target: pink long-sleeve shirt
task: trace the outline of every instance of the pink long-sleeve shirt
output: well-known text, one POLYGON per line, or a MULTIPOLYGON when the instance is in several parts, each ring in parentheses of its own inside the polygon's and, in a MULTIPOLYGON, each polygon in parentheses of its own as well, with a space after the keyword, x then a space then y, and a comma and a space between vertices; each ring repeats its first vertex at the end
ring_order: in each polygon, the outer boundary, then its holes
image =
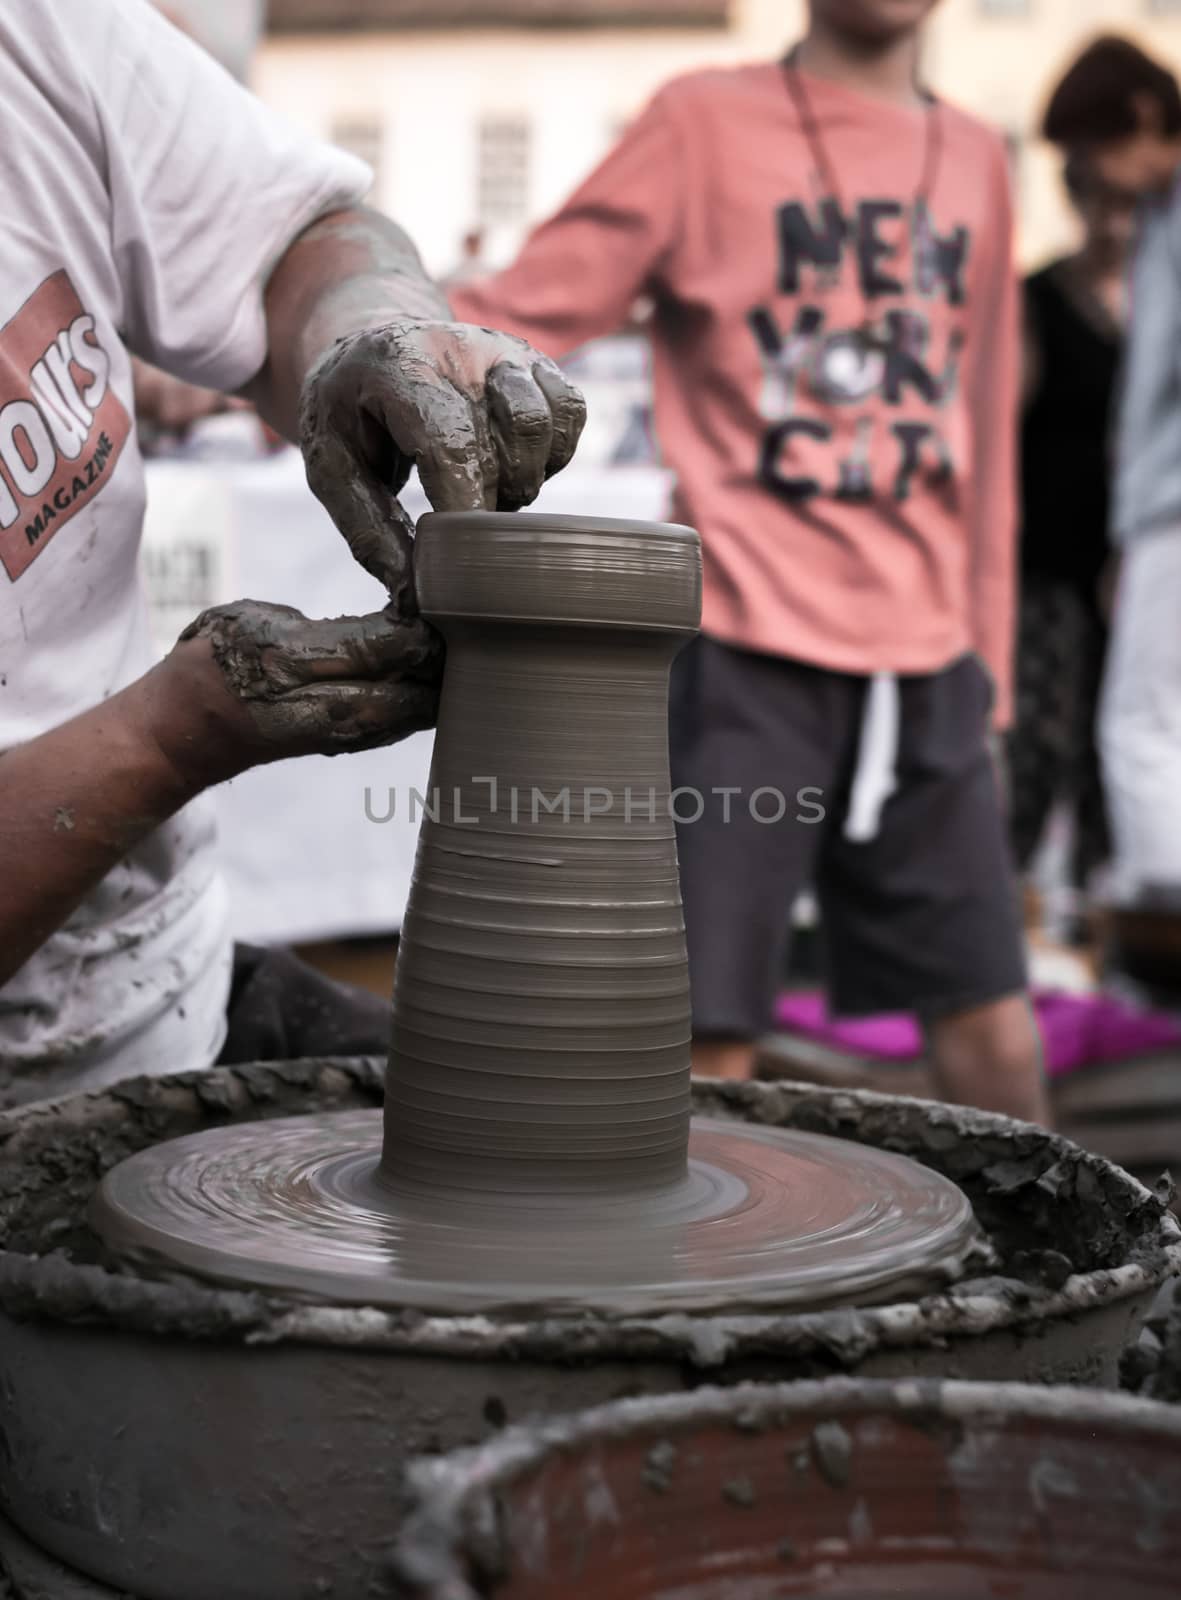
POLYGON ((515 264, 497 276, 457 287, 451 301, 460 319, 513 331, 555 356, 619 326, 642 292, 657 302, 652 334, 656 426, 663 452, 677 479, 677 513, 702 534, 705 567, 704 632, 735 645, 853 673, 933 671, 976 649, 997 682, 997 722, 1009 719, 1016 523, 1015 475, 1018 325, 1007 158, 1000 138, 967 115, 941 103, 933 112, 873 100, 808 74, 802 79, 838 194, 830 191, 778 63, 688 74, 666 86, 561 211, 533 233, 515 264), (876 333, 869 352, 849 336, 869 321, 876 333))

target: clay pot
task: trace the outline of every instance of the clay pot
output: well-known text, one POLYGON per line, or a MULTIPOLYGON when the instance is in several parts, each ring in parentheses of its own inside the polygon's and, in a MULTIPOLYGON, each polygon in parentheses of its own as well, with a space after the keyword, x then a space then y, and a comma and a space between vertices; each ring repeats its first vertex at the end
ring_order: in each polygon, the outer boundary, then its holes
POLYGON ((995 1264, 943 1295, 921 1302, 822 1313, 517 1320, 334 1309, 185 1282, 150 1282, 105 1263, 84 1219, 96 1181, 134 1150, 218 1124, 381 1104, 382 1074, 373 1062, 299 1062, 133 1081, 106 1092, 0 1115, 0 1507, 30 1541, 80 1573, 144 1600, 373 1600, 384 1592, 386 1554, 400 1524, 402 1472, 407 1457, 479 1443, 512 1421, 705 1382, 833 1373, 951 1375, 1114 1383, 1119 1350, 1132 1339, 1159 1283, 1181 1266, 1178 1226, 1157 1198, 1111 1165, 1037 1129, 988 1115, 912 1101, 775 1086, 695 1085, 696 1111, 766 1125, 793 1126, 896 1149, 946 1173, 966 1190, 996 1253, 995 1264))
POLYGON ((672 659, 698 629, 701 606, 701 546, 693 529, 663 523, 475 512, 425 515, 414 543, 419 608, 447 640, 447 661, 429 787, 438 804, 421 829, 396 971, 382 1166, 392 1184, 419 1184, 452 1196, 524 1192, 609 1196, 674 1184, 687 1172, 690 1033, 688 970, 669 783, 668 684, 672 659))
POLYGON ((1181 1414, 1148 1402, 1082 1390, 907 1381, 838 1381, 704 1390, 693 1396, 632 1400, 510 1431, 482 1449, 415 1464, 409 1475, 419 1497, 393 1553, 400 1594, 422 1600, 724 1600, 754 1595, 973 1600, 985 1595, 1037 1600, 1143 1600, 1175 1594, 1181 1562, 1181 1414))

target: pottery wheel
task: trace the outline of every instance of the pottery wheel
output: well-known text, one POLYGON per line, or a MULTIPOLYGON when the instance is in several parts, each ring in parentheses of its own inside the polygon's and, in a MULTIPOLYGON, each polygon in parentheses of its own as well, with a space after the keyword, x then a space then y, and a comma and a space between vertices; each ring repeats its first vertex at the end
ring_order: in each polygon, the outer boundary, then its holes
POLYGON ((397 1185, 379 1174, 382 1113, 358 1111, 219 1127, 141 1150, 106 1175, 92 1205, 92 1222, 110 1247, 150 1269, 179 1269, 231 1286, 274 1291, 306 1300, 451 1313, 504 1310, 639 1314, 767 1307, 798 1310, 906 1298, 937 1289, 956 1276, 976 1230, 968 1199, 950 1181, 893 1152, 807 1133, 706 1120, 693 1124, 687 1177, 677 1185, 641 1194, 581 1197, 524 1194, 475 1197, 397 1185))

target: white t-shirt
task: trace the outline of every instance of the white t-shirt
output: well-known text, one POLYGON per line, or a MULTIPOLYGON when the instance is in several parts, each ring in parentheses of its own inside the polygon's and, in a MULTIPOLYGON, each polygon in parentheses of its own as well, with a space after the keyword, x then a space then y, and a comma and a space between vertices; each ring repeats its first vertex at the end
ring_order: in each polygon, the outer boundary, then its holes
MULTIPOLYGON (((371 179, 362 162, 306 138, 268 111, 142 0, 0 0, 0 207, 6 239, 0 254, 0 750, 25 742, 104 699, 142 674, 154 659, 137 569, 146 488, 134 427, 129 351, 193 382, 226 391, 239 388, 261 368, 267 349, 261 286, 291 239, 318 214, 360 200, 371 179)), ((163 1073, 210 1065, 222 1044, 231 950, 209 810, 198 801, 136 848, 0 992, 0 1103, 95 1088, 133 1073, 163 1073)))

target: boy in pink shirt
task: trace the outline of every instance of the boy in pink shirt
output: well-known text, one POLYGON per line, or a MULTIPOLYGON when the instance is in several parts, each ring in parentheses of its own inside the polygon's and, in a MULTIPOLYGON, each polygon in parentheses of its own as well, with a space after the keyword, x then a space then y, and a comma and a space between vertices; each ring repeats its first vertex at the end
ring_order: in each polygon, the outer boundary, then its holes
POLYGON ((907 1007, 920 1013, 945 1095, 1043 1121, 1046 1105, 988 729, 1009 720, 1014 577, 1017 320, 1006 153, 999 137, 917 86, 918 31, 937 0, 811 0, 807 35, 783 61, 690 74, 667 85, 565 207, 535 232, 511 269, 452 294, 457 317, 517 333, 554 356, 621 325, 638 295, 651 295, 656 428, 677 480, 678 514, 701 531, 706 575, 702 636, 678 663, 673 683, 673 782, 704 795, 705 814, 679 829, 694 1004, 695 1069, 711 1075, 746 1077, 770 1012, 791 900, 810 881, 824 904, 834 1006, 848 1013, 907 1007))

